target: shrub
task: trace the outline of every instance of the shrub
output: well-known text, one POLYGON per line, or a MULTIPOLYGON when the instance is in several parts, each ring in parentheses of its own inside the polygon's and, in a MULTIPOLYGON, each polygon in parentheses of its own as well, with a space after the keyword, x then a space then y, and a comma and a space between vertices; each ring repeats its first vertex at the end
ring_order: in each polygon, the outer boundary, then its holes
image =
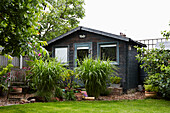
POLYGON ((57 87, 55 91, 55 95, 54 96, 59 98, 62 99, 64 98, 64 94, 61 88, 59 87, 57 87))
POLYGON ((170 100, 170 87, 166 89, 166 96, 165 97, 170 100))
POLYGON ((9 71, 10 73, 12 66, 13 68, 12 61, 10 60, 8 60, 8 62, 7 66, 3 68, 4 67, 0 67, 0 89, 4 90, 8 90, 8 82, 10 79, 10 75, 9 71))
POLYGON ((166 97, 166 89, 170 87, 170 65, 169 61, 170 57, 170 52, 168 50, 164 50, 164 46, 162 44, 161 49, 155 49, 147 50, 144 48, 142 48, 136 47, 138 52, 137 59, 141 64, 140 67, 144 69, 144 70, 148 75, 148 76, 145 80, 145 84, 151 85, 155 87, 159 86, 159 93, 164 97, 166 97))
POLYGON ((74 92, 71 88, 71 90, 66 92, 65 97, 66 100, 76 100, 76 98, 74 94, 74 92))
POLYGON ((63 73, 65 69, 61 63, 56 61, 55 59, 49 59, 45 60, 39 59, 41 60, 36 60, 33 62, 32 63, 33 66, 32 66, 31 70, 30 70, 32 74, 30 75, 29 76, 29 77, 33 83, 37 90, 36 94, 39 96, 44 97, 47 101, 51 99, 50 98, 54 96, 54 93, 58 83, 62 80, 63 76, 63 73))
POLYGON ((109 60, 105 61, 101 61, 100 59, 94 60, 91 58, 86 58, 80 63, 78 60, 78 64, 79 66, 75 68, 75 70, 77 74, 76 76, 84 82, 86 90, 89 96, 93 96, 97 98, 100 94, 102 90, 106 88, 106 81, 110 78, 108 77, 116 71, 112 70, 117 68, 113 65, 111 65, 109 60))

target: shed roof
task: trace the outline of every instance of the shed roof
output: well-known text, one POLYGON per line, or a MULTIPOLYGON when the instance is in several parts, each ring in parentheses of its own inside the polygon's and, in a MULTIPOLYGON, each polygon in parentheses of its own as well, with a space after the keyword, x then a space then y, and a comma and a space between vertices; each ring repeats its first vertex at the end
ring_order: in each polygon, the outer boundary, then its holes
POLYGON ((67 36, 75 32, 80 30, 81 31, 85 31, 101 35, 109 37, 120 40, 128 42, 132 42, 135 43, 140 46, 145 47, 146 47, 146 45, 139 42, 135 41, 130 38, 121 36, 120 35, 116 35, 111 33, 104 32, 102 31, 89 28, 81 26, 78 27, 68 32, 53 39, 47 42, 48 44, 52 44, 54 42, 67 36))

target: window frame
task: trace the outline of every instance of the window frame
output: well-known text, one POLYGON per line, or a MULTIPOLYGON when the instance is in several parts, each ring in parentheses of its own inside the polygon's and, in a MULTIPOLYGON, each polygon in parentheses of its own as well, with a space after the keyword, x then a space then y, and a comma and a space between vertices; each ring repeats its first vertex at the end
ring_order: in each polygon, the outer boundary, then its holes
POLYGON ((74 63, 74 66, 77 67, 77 60, 76 62, 77 56, 77 48, 82 47, 88 47, 91 52, 89 55, 89 58, 91 58, 93 53, 92 48, 92 42, 87 42, 83 43, 74 43, 74 55, 73 59, 74 63))
POLYGON ((117 51, 116 56, 116 61, 111 61, 111 64, 118 65, 119 65, 119 42, 115 41, 113 42, 98 42, 97 45, 97 58, 100 58, 100 51, 101 53, 100 45, 109 45, 116 44, 116 53, 117 51))
POLYGON ((55 46, 51 49, 54 49, 52 50, 53 52, 52 57, 55 58, 56 57, 55 54, 55 49, 58 48, 67 48, 67 61, 65 62, 60 62, 66 65, 69 65, 69 46, 55 46))

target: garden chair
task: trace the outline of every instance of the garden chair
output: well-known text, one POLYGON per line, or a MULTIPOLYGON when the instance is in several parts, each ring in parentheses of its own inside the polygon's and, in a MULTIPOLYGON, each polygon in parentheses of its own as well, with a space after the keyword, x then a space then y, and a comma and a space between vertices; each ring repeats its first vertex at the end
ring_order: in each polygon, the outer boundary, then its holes
POLYGON ((22 90, 25 89, 29 88, 28 87, 26 79, 26 70, 24 69, 13 69, 10 73, 10 78, 8 86, 8 90, 7 99, 10 100, 14 100, 19 99, 20 101, 21 97, 18 98, 17 96, 22 95, 24 95, 24 99, 26 95, 26 91, 22 90), (10 97, 11 96, 13 97, 10 97))

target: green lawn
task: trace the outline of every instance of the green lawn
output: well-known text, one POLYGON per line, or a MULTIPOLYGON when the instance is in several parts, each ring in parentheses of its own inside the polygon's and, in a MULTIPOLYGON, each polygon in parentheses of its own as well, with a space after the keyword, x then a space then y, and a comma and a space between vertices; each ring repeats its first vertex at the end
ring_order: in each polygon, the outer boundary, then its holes
POLYGON ((56 112, 61 113, 92 113, 92 112, 96 113, 100 112, 117 113, 170 113, 170 101, 162 100, 147 99, 145 100, 137 100, 127 101, 129 100, 121 101, 72 101, 58 102, 40 103, 36 103, 20 105, 16 105, 0 107, 0 113, 58 113, 56 112))

